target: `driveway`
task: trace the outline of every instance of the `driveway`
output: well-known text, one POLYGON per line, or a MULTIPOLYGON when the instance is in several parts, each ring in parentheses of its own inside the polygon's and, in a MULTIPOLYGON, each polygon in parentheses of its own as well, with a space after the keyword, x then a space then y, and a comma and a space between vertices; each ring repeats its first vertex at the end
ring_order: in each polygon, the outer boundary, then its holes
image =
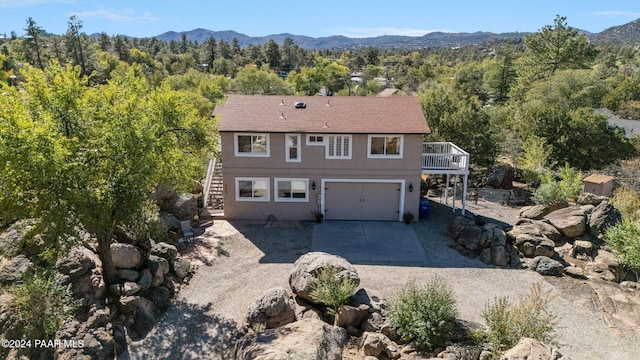
POLYGON ((427 260, 424 250, 417 236, 413 226, 398 222, 352 221, 326 221, 315 225, 313 231, 311 250, 324 252, 340 256, 355 264, 403 263, 401 264, 423 263, 427 260))

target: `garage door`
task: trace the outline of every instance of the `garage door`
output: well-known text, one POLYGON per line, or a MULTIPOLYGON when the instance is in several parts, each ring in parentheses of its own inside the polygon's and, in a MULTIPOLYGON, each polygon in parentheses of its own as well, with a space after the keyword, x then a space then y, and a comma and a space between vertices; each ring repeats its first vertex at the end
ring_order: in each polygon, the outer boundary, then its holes
POLYGON ((365 183, 351 182, 327 182, 325 185, 325 216, 327 220, 365 220, 388 221, 398 221, 399 217, 399 212, 401 188, 400 183, 383 183, 369 182, 365 183))

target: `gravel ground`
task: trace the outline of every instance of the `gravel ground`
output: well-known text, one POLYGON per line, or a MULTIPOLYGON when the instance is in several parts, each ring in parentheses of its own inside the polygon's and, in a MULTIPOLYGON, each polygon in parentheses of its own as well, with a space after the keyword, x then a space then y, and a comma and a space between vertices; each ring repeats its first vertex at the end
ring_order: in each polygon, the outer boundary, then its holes
MULTIPOLYGON (((190 283, 181 290, 178 300, 155 329, 144 340, 130 344, 129 353, 130 359, 198 359, 202 358, 223 359, 223 351, 236 335, 236 326, 243 323, 246 312, 251 302, 267 289, 278 286, 288 287, 288 277, 293 262, 310 249, 313 223, 301 222, 233 222, 221 221, 209 226, 192 246, 188 256, 200 265, 190 283)), ((620 331, 621 327, 611 321, 600 307, 591 305, 584 297, 575 297, 563 290, 574 280, 565 278, 548 281, 536 273, 528 270, 512 270, 495 268, 462 256, 448 246, 446 228, 453 214, 449 208, 433 202, 429 218, 413 225, 425 249, 427 262, 418 266, 370 265, 355 265, 361 277, 361 286, 390 298, 410 280, 423 281, 436 275, 445 279, 452 287, 462 319, 484 324, 481 314, 486 304, 497 296, 516 296, 527 292, 532 283, 540 281, 560 295, 551 303, 551 310, 559 319, 557 347, 561 353, 575 360, 604 359, 640 359, 640 337, 637 329, 620 331)), ((513 224, 519 210, 480 200, 477 204, 467 204, 467 209, 477 214, 508 224, 513 224)))

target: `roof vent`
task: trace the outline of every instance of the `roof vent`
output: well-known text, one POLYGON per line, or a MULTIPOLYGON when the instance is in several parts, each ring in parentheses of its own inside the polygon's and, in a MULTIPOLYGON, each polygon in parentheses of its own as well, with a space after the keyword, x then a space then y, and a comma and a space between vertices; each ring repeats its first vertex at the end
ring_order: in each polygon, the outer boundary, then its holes
POLYGON ((306 107, 306 103, 302 102, 295 102, 294 107, 297 109, 305 109, 306 107))

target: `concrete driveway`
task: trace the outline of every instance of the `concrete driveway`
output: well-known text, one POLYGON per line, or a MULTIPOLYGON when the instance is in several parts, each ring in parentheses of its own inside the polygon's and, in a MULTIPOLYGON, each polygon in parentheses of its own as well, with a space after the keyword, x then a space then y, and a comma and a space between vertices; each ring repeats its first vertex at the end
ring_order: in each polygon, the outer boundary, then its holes
POLYGON ((313 232, 311 250, 325 252, 343 257, 352 263, 361 264, 378 264, 391 262, 396 263, 424 263, 427 259, 423 248, 417 236, 413 226, 398 222, 356 221, 325 221, 319 224, 315 224, 313 232))

